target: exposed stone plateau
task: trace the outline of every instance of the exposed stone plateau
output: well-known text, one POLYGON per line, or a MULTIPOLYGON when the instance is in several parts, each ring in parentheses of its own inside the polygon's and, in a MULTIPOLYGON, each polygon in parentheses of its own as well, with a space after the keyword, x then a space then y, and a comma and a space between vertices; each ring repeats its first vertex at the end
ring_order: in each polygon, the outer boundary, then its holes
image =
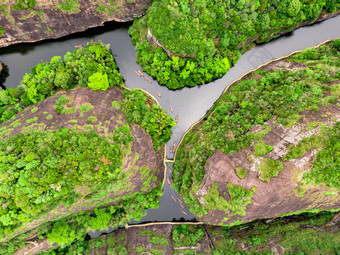
POLYGON ((143 16, 151 4, 151 0, 135 0, 127 1, 117 0, 113 2, 108 0, 93 1, 89 0, 77 0, 80 7, 70 12, 64 12, 60 7, 60 3, 65 2, 60 0, 41 0, 37 1, 37 5, 33 8, 26 10, 13 10, 12 5, 17 2, 14 0, 9 0, 4 3, 7 6, 6 13, 0 9, 0 25, 5 31, 2 37, 0 37, 0 47, 23 42, 34 42, 45 39, 52 39, 61 37, 72 33, 84 31, 89 28, 99 26, 104 24, 104 22, 111 21, 124 22, 133 20, 133 18, 143 16))

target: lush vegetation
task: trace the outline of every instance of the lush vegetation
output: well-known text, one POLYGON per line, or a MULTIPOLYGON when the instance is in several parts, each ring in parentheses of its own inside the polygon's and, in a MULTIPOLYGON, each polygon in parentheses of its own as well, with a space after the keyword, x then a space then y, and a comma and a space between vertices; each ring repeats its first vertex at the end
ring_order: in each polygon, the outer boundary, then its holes
MULTIPOLYGON (((174 168, 174 187, 183 197, 192 212, 201 217, 207 211, 194 195, 198 190, 204 175, 204 167, 209 157, 213 155, 218 149, 225 153, 231 153, 242 150, 253 144, 256 156, 265 155, 273 149, 261 140, 271 128, 262 124, 272 118, 285 127, 292 127, 301 117, 300 112, 304 110, 319 111, 319 107, 337 103, 339 99, 338 84, 328 85, 324 83, 340 79, 340 67, 339 63, 340 49, 340 39, 315 49, 311 48, 293 56, 288 60, 302 63, 307 67, 296 71, 284 71, 280 69, 270 72, 259 70, 255 72, 249 77, 233 85, 214 105, 202 121, 197 124, 185 137, 177 152, 174 168), (262 125, 262 131, 256 134, 248 130, 255 125, 262 125)), ((337 157, 339 149, 337 142, 337 133, 332 133, 335 137, 330 139, 327 147, 318 154, 318 161, 314 163, 313 180, 318 183, 324 182, 335 188, 339 176, 336 172, 338 165, 337 157)), ((267 159, 262 159, 262 172, 260 179, 267 182, 282 169, 282 163, 267 159)), ((325 132, 323 138, 327 137, 325 132)))
POLYGON ((123 84, 123 79, 119 73, 117 67, 109 49, 109 45, 104 46, 100 41, 99 43, 88 43, 86 46, 65 55, 63 61, 60 56, 53 57, 49 63, 42 62, 31 69, 31 73, 25 75, 20 85, 14 89, 10 88, 4 91, 0 91, 0 124, 11 118, 18 112, 29 106, 45 99, 46 97, 54 95, 58 89, 71 89, 78 85, 95 89, 105 90, 113 86, 117 86, 121 87, 123 84), (99 76, 104 79, 98 79, 99 76))
MULTIPOLYGON (((172 235, 166 239, 168 244, 173 244, 171 254, 199 254, 204 249, 204 253, 216 255, 235 254, 242 254, 246 255, 255 254, 273 254, 274 249, 278 250, 284 246, 286 255, 295 254, 337 254, 340 250, 340 242, 339 227, 326 225, 337 213, 325 212, 319 214, 306 213, 298 216, 291 216, 286 218, 276 219, 269 223, 264 221, 259 221, 232 227, 217 227, 205 225, 196 225, 186 224, 176 225, 172 227, 172 235), (207 244, 208 239, 212 241, 214 248, 207 244), (186 248, 191 246, 194 247, 192 249, 186 248)), ((80 242, 79 241, 66 248, 59 248, 55 250, 42 252, 41 255, 92 254, 99 254, 104 251, 110 254, 124 254, 148 252, 152 254, 165 254, 160 245, 150 242, 149 236, 158 235, 161 230, 156 226, 152 226, 155 231, 145 230, 138 231, 146 238, 138 238, 138 246, 135 245, 136 240, 130 235, 129 230, 118 230, 110 234, 86 241, 80 242)), ((170 236, 166 233, 160 233, 163 235, 170 236)), ((140 227, 140 229, 145 229, 145 227, 140 227)))
POLYGON ((246 0, 238 1, 232 0, 222 1, 216 0, 212 1, 198 0, 193 1, 181 0, 161 0, 153 2, 146 16, 135 21, 129 31, 137 50, 137 62, 144 67, 142 69, 154 77, 161 83, 172 89, 206 83, 223 76, 227 72, 231 65, 235 65, 240 56, 257 42, 267 41, 278 36, 283 33, 292 30, 303 22, 311 22, 318 18, 323 12, 331 13, 340 10, 340 3, 336 0, 287 0, 283 1, 273 0, 246 0), (168 52, 164 51, 161 47, 156 47, 147 40, 148 29, 168 52))
POLYGON ((147 99, 144 94, 141 90, 127 90, 123 92, 124 98, 122 112, 126 114, 126 120, 130 123, 134 123, 138 124, 145 129, 146 132, 149 133, 153 140, 154 148, 157 152, 160 145, 165 145, 169 141, 172 134, 171 128, 176 125, 175 121, 169 116, 166 113, 161 107, 155 104, 151 105, 151 109, 148 105, 147 99))
MULTIPOLYGON (((39 239, 46 238, 51 243, 57 243, 61 248, 75 242, 82 242, 89 231, 105 229, 125 224, 132 219, 139 220, 146 215, 146 208, 157 208, 162 192, 162 184, 158 176, 160 169, 149 169, 148 165, 136 168, 135 164, 139 157, 138 151, 131 163, 128 159, 128 169, 122 169, 124 157, 131 155, 131 145, 134 139, 131 133, 131 125, 122 122, 119 116, 112 132, 101 135, 95 132, 103 126, 97 125, 95 130, 92 125, 84 125, 82 129, 77 125, 70 129, 48 130, 45 119, 49 119, 58 114, 69 114, 79 111, 79 119, 86 113, 88 122, 97 123, 100 116, 91 103, 85 102, 79 106, 72 106, 74 98, 64 95, 55 98, 53 107, 55 111, 53 115, 46 111, 41 115, 37 116, 40 106, 35 106, 24 113, 36 115, 26 119, 25 123, 44 122, 38 124, 43 130, 29 126, 21 129, 24 133, 17 133, 11 136, 12 128, 20 126, 22 114, 12 123, 5 114, 15 107, 17 112, 54 94, 57 89, 65 90, 72 89, 78 84, 97 90, 106 90, 114 85, 122 86, 122 78, 117 71, 112 56, 105 45, 92 43, 75 52, 66 54, 63 61, 58 57, 54 57, 50 63, 42 63, 33 68, 31 74, 26 75, 22 85, 17 89, 7 90, 0 93, 2 116, 3 123, 0 129, 0 200, 2 205, 0 209, 0 254, 13 254, 14 250, 24 246, 26 237, 37 230, 39 239), (130 178, 140 172, 141 190, 134 187, 130 178), (82 131, 86 126, 90 126, 91 131, 82 131), (63 80, 63 74, 68 78, 63 80), (65 83, 69 79, 73 82, 65 83), (33 230, 28 231, 31 226, 33 230)), ((165 112, 140 90, 123 91, 123 100, 108 104, 111 110, 125 116, 127 121, 142 126, 151 137, 157 150, 169 140, 174 122, 165 112)), ((153 241, 163 243, 162 237, 155 237, 153 241)), ((77 124, 78 119, 70 119, 68 123, 77 124)))
POLYGON ((60 9, 64 12, 79 12, 79 10, 80 4, 75 0, 63 0, 59 5, 60 9))
POLYGON ((35 7, 37 3, 36 4, 36 0, 17 0, 16 4, 12 5, 12 8, 15 10, 25 10, 35 7))
POLYGON ((310 172, 305 175, 304 180, 308 183, 326 184, 327 186, 336 188, 340 190, 340 142, 340 122, 337 122, 334 127, 327 130, 327 135, 325 136, 326 140, 323 140, 324 148, 318 152, 316 160, 313 162, 313 166, 310 172))
POLYGON ((174 246, 175 247, 191 246, 195 245, 202 240, 202 239, 204 235, 204 227, 199 225, 191 225, 183 224, 181 225, 177 225, 173 227, 172 238, 173 238, 174 246))
POLYGON ((215 236, 220 237, 215 244, 215 248, 212 253, 213 255, 232 254, 274 254, 269 248, 269 243, 277 248, 283 246, 286 250, 285 255, 296 254, 337 254, 340 250, 339 244, 340 240, 339 229, 335 227, 335 229, 321 227, 325 225, 334 217, 335 213, 328 212, 324 212, 320 214, 305 213, 304 215, 278 219, 270 223, 257 222, 230 228, 215 228, 211 229, 211 233, 215 236), (240 242, 249 247, 246 251, 242 251, 240 242))

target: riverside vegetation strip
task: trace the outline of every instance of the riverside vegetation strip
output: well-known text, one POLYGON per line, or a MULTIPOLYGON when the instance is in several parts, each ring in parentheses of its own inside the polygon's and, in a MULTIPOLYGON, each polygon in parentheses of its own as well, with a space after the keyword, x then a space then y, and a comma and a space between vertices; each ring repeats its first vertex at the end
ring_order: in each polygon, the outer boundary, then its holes
POLYGON ((198 0, 193 1, 181 0, 160 0, 154 2, 144 17, 135 21, 133 26, 129 30, 137 51, 137 61, 147 73, 156 78, 160 84, 164 84, 171 89, 176 89, 186 86, 193 86, 206 83, 223 76, 229 69, 231 65, 235 65, 242 54, 259 42, 267 41, 282 34, 293 30, 299 26, 309 24, 326 14, 337 13, 340 8, 339 1, 331 0, 308 1, 304 0, 286 0, 282 1, 272 0, 260 0, 238 1, 232 0, 222 1, 216 0, 212 1, 198 0))
POLYGON ((335 225, 336 219, 332 220, 336 214, 331 212, 324 212, 318 214, 306 213, 302 215, 276 219, 270 222, 259 221, 232 227, 222 227, 207 225, 195 225, 188 223, 182 224, 178 223, 166 224, 168 223, 154 225, 151 223, 146 225, 140 225, 119 230, 88 241, 77 242, 70 246, 65 248, 59 248, 39 253, 40 255, 71 254, 118 254, 122 255, 131 254, 140 254, 147 253, 155 255, 171 254, 175 255, 184 254, 190 255, 203 254, 223 255, 228 254, 243 254, 247 255, 254 254, 272 254, 275 252, 279 254, 338 254, 340 247, 339 223, 335 225))
POLYGON ((195 213, 202 222, 215 224, 238 224, 243 221, 249 221, 258 218, 272 217, 291 212, 319 208, 325 209, 339 207, 338 191, 339 187, 339 123, 340 108, 339 103, 339 57, 340 39, 315 48, 311 48, 250 73, 244 78, 231 86, 214 105, 202 120, 195 125, 185 136, 177 151, 173 171, 174 187, 184 199, 191 212, 195 213), (238 175, 239 166, 248 172, 242 180, 238 175), (219 206, 223 201, 224 207, 219 206))
POLYGON ((2 206, 0 212, 0 233, 1 237, 0 254, 11 254, 18 248, 25 246, 26 239, 34 237, 47 238, 50 244, 65 246, 76 240, 83 240, 88 232, 126 224, 131 218, 137 220, 144 216, 147 208, 156 208, 162 193, 162 182, 164 174, 163 149, 169 139, 174 121, 149 97, 139 90, 126 90, 122 88, 123 82, 108 48, 101 43, 89 43, 87 46, 65 55, 63 60, 59 57, 54 57, 51 62, 38 64, 26 75, 18 88, 0 92, 1 123, 0 128, 0 166, 1 171, 0 190, 0 199, 2 206), (106 78, 96 79, 98 75, 106 78))

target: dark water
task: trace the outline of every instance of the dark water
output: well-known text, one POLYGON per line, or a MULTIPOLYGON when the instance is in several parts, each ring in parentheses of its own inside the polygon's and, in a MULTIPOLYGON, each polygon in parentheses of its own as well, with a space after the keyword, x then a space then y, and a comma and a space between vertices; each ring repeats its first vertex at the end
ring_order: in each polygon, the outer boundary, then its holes
MULTIPOLYGON (((63 56, 68 51, 72 51, 75 45, 84 45, 89 41, 95 41, 102 40, 105 44, 110 43, 113 55, 128 88, 141 88, 147 91, 155 97, 161 105, 174 119, 178 116, 178 124, 173 129, 173 135, 171 140, 168 144, 167 158, 172 159, 173 155, 169 150, 175 141, 179 141, 185 131, 189 129, 192 124, 200 119, 220 96, 226 86, 243 74, 272 59, 286 55, 293 51, 315 45, 328 39, 334 39, 340 36, 340 15, 329 20, 300 29, 265 44, 261 44, 244 54, 237 64, 222 78, 208 84, 191 88, 185 88, 175 91, 171 91, 164 86, 160 86, 155 80, 145 74, 152 81, 151 85, 145 78, 137 76, 134 70, 141 70, 140 66, 135 62, 135 50, 127 31, 131 23, 120 24, 112 23, 107 24, 103 27, 93 29, 57 40, 46 41, 33 44, 21 44, 0 49, 0 59, 8 66, 9 76, 4 84, 7 87, 16 87, 25 73, 42 60, 48 61, 54 56, 58 55, 63 56), (174 109, 170 113, 170 103, 174 109), (158 97, 157 90, 162 97, 158 97)), ((171 195, 178 199, 177 193, 166 182, 164 188, 164 194, 161 199, 159 210, 148 210, 148 215, 138 222, 130 222, 136 224, 142 222, 184 220, 194 220, 194 215, 190 213, 187 207, 183 208, 172 199, 171 195), (186 211, 187 216, 180 211, 186 211)))

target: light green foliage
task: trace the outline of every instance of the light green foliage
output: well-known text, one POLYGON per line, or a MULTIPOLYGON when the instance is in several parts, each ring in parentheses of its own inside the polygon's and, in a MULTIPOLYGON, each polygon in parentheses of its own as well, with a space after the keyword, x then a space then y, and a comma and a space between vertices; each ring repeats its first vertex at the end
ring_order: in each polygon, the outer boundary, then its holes
POLYGON ((112 103, 112 107, 117 110, 119 110, 121 106, 121 103, 118 101, 113 101, 112 103))
POLYGON ((220 1, 216 0, 206 1, 197 0, 187 1, 175 1, 162 0, 154 2, 144 17, 135 20, 133 25, 129 30, 137 51, 137 62, 144 67, 142 69, 157 79, 159 83, 163 84, 172 89, 206 83, 223 76, 229 69, 231 65, 235 65, 242 54, 251 48, 255 42, 268 41, 288 31, 292 31, 302 23, 315 21, 323 12, 333 12, 340 9, 340 3, 334 0, 310 1, 295 0, 237 1, 220 1), (156 47, 147 40, 148 29, 166 50, 176 54, 171 59, 161 47, 156 47))
POLYGON ((73 242, 75 238, 75 231, 71 229, 69 225, 68 224, 56 223, 55 223, 52 228, 50 232, 47 235, 47 237, 48 241, 52 243, 65 244, 73 242))
POLYGON ((17 10, 27 10, 36 6, 36 0, 17 0, 16 3, 17 4, 12 5, 12 9, 17 10))
POLYGON ((309 130, 311 130, 318 125, 318 122, 313 122, 309 123, 309 124, 307 128, 309 130))
POLYGON ((34 122, 38 120, 38 117, 34 117, 32 118, 28 119, 27 118, 26 123, 29 123, 34 122))
POLYGON ((290 115, 283 120, 282 121, 282 125, 286 128, 290 128, 297 123, 302 116, 301 116, 298 114, 293 114, 291 115, 290 115))
POLYGON ((247 170, 246 170, 241 167, 237 167, 236 169, 236 173, 239 178, 242 179, 247 175, 247 170))
POLYGON ((285 160, 290 160, 298 157, 302 157, 308 150, 312 149, 316 149, 322 146, 324 141, 323 137, 327 135, 327 131, 325 131, 329 129, 326 129, 322 134, 316 135, 311 136, 307 138, 303 138, 296 146, 292 145, 288 146, 288 151, 285 157, 285 160))
POLYGON ((46 116, 46 119, 49 120, 53 118, 53 115, 50 115, 46 116))
POLYGON ((263 139, 261 138, 265 137, 266 134, 272 130, 272 127, 271 126, 263 125, 262 126, 263 130, 262 130, 256 134, 254 133, 250 133, 248 134, 253 135, 252 139, 256 140, 263 139))
POLYGON ((2 37, 5 33, 5 31, 3 27, 0 27, 0 37, 2 37))
POLYGON ((92 123, 93 123, 97 122, 97 118, 94 116, 90 116, 89 118, 88 116, 88 121, 92 123))
POLYGON ((232 206, 231 210, 232 210, 234 214, 238 214, 242 216, 246 216, 245 215, 246 206, 251 203, 251 200, 253 196, 253 190, 248 190, 243 188, 239 186, 234 186, 230 183, 228 183, 227 186, 230 196, 232 202, 232 206))
POLYGON ((325 147, 317 153, 316 159, 313 163, 313 166, 310 172, 305 175, 303 179, 309 183, 325 184, 330 187, 340 189, 340 142, 340 122, 337 122, 334 127, 329 129, 325 131, 327 137, 322 141, 325 147))
POLYGON ((100 209, 96 208, 95 210, 94 208, 95 217, 91 217, 89 224, 91 227, 91 229, 99 230, 107 228, 107 226, 111 217, 110 213, 108 212, 104 209, 100 209))
MULTIPOLYGON (((0 124, 9 119, 17 113, 29 106, 45 99, 46 97, 54 95, 57 90, 61 88, 66 89, 71 89, 77 84, 87 88, 89 79, 94 73, 100 72, 105 77, 107 77, 107 83, 109 87, 114 86, 122 87, 123 83, 123 79, 119 73, 116 65, 108 47, 100 42, 98 43, 92 43, 73 51, 73 53, 68 52, 63 59, 57 56, 53 57, 49 63, 41 62, 31 69, 31 73, 25 75, 21 83, 17 88, 4 91, 0 91, 0 124)), ((61 102, 56 104, 56 112, 61 113, 65 104, 61 102)))
POLYGON ((154 234, 152 235, 149 241, 150 243, 154 243, 155 244, 169 246, 169 244, 168 240, 164 237, 164 233, 160 234, 162 235, 154 234))
POLYGON ((63 107, 63 108, 60 113, 63 114, 72 114, 76 112, 77 111, 75 107, 76 106, 73 106, 69 107, 63 107))
POLYGON ((106 91, 109 88, 108 77, 106 73, 103 74, 99 72, 95 73, 89 77, 88 87, 95 91, 98 90, 106 91))
POLYGON ((136 248, 136 252, 139 252, 140 253, 145 251, 147 249, 145 247, 141 246, 137 246, 136 248))
POLYGON ((333 84, 331 87, 331 92, 332 96, 340 96, 340 83, 336 84, 333 84))
POLYGON ((260 140, 255 144, 254 148, 255 152, 255 156, 257 157, 260 156, 264 156, 268 154, 269 152, 273 150, 273 146, 267 145, 262 139, 260 140))
POLYGON ((270 179, 273 177, 277 176, 282 169, 283 169, 283 165, 281 161, 277 160, 270 159, 266 158, 263 158, 262 157, 261 162, 257 170, 262 172, 260 173, 259 179, 264 182, 270 182, 270 179))
POLYGON ((59 4, 59 8, 64 12, 75 12, 75 13, 79 12, 79 10, 80 4, 75 0, 62 0, 62 3, 59 4))
POLYGON ((151 254, 154 255, 164 255, 164 253, 163 249, 162 249, 158 247, 151 247, 150 250, 151 254))
POLYGON ((38 107, 34 107, 31 109, 31 113, 34 113, 38 111, 38 107))
POLYGON ((126 114, 126 119, 128 123, 135 123, 141 125, 145 130, 152 137, 155 151, 158 151, 160 145, 162 146, 168 142, 172 133, 171 128, 176 124, 172 118, 166 114, 166 112, 157 105, 154 104, 150 107, 147 102, 147 99, 144 94, 141 90, 127 90, 123 92, 124 97, 123 106, 122 112, 126 114))
POLYGON ((78 120, 77 119, 73 119, 68 122, 71 124, 77 124, 78 122, 78 120))
POLYGON ((210 210, 222 210, 222 211, 228 208, 228 201, 222 196, 220 196, 218 189, 219 186, 218 183, 214 182, 209 190, 209 193, 203 196, 206 205, 209 209, 210 210))
POLYGON ((173 227, 172 233, 172 237, 174 242, 174 247, 193 246, 200 242, 202 239, 204 235, 204 226, 194 225, 180 224, 182 225, 177 225, 173 227))
POLYGON ((87 112, 93 109, 95 107, 90 103, 85 103, 79 107, 79 111, 82 112, 87 112))

